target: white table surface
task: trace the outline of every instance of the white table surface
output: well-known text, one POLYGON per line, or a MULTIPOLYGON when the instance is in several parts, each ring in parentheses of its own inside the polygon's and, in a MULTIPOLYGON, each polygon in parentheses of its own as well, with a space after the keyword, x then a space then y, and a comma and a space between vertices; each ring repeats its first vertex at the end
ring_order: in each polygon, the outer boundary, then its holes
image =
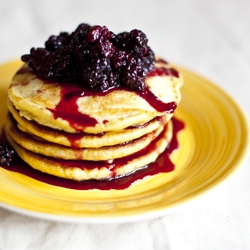
MULTIPOLYGON (((42 1, 22 0, 0 0, 0 62, 4 63, 28 52, 31 47, 41 46, 50 34, 57 34, 61 31, 72 31, 81 22, 105 25, 114 32, 128 31, 135 28, 143 30, 148 36, 150 45, 156 53, 161 55, 169 61, 182 65, 208 78, 220 86, 238 102, 245 112, 246 116, 250 117, 250 1, 246 0, 171 0, 150 0, 102 1, 86 0, 82 1, 70 0, 48 0, 42 1)), ((153 249, 188 250, 205 249, 246 250, 250 249, 250 159, 235 176, 194 202, 182 209, 159 218, 134 223, 98 225, 66 223, 42 220, 22 215, 0 208, 0 250, 15 249, 100 249, 104 250, 109 249, 121 250, 126 249, 153 249)))

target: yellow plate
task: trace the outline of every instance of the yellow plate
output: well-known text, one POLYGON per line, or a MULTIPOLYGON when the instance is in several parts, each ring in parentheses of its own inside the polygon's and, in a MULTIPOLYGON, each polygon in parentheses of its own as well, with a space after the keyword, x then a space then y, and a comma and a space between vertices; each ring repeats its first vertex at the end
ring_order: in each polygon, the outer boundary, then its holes
MULTIPOLYGON (((180 146, 171 156, 176 167, 175 171, 146 178, 133 184, 130 188, 121 191, 117 190, 106 191, 94 190, 85 191, 73 190, 50 185, 35 180, 23 175, 0 168, 0 206, 33 216, 61 221, 105 223, 131 221, 161 216, 209 190, 233 174, 245 160, 249 146, 248 125, 241 111, 232 99, 219 88, 203 78, 187 70, 181 69, 185 79, 185 84, 182 89, 183 98, 175 116, 184 121, 186 126, 184 130, 178 134, 180 146)), ((12 76, 21 64, 20 60, 0 66, 0 119, 2 128, 7 112, 6 100, 8 86, 12 76)))

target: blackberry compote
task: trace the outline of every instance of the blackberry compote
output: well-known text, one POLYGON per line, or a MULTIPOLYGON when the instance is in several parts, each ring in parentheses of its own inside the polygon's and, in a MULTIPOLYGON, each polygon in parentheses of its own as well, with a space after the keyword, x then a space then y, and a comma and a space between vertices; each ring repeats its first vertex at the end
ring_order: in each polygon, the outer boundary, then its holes
POLYGON ((136 90, 144 91, 145 85, 145 79, 148 73, 154 69, 155 57, 154 53, 148 45, 148 40, 145 34, 141 31, 136 29, 129 32, 124 32, 116 35, 105 26, 91 26, 87 24, 80 24, 73 33, 61 32, 58 36, 52 35, 45 43, 45 48, 31 48, 30 54, 24 55, 21 58, 37 75, 47 80, 56 81, 62 83, 64 82, 83 85, 94 91, 106 91, 111 88, 120 86, 136 90))

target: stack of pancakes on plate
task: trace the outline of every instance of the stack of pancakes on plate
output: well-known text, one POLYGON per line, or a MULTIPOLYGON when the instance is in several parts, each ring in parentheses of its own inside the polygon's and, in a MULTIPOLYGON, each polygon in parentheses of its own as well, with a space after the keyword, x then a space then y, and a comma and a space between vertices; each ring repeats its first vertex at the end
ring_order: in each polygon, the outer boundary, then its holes
MULTIPOLYGON (((107 180, 124 176, 142 168, 155 161, 160 154, 166 149, 172 137, 172 125, 171 120, 174 109, 181 99, 180 88, 183 82, 181 75, 153 75, 146 78, 147 94, 143 95, 131 90, 121 88, 113 89, 102 94, 92 93, 79 86, 71 86, 54 82, 48 82, 37 77, 25 64, 15 75, 10 86, 8 94, 8 107, 10 112, 5 128, 8 140, 19 156, 33 168, 52 175, 80 181, 93 179, 102 180, 107 180), (172 109, 164 110, 157 108, 158 104, 175 104, 172 109)), ((154 67, 161 67, 170 68, 170 64, 158 62, 154 67)))

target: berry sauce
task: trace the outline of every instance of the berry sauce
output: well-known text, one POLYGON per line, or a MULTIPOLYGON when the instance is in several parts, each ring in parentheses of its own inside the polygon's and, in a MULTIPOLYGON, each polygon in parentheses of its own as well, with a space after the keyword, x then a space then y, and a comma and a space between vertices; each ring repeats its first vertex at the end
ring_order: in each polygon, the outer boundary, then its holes
POLYGON ((86 96, 86 95, 90 96, 90 92, 89 91, 85 92, 81 86, 75 85, 71 85, 63 84, 61 87, 61 99, 59 103, 57 105, 55 109, 49 109, 53 114, 55 119, 56 119, 60 118, 69 122, 70 126, 76 130, 77 131, 81 131, 85 129, 87 127, 93 127, 98 123, 96 119, 89 116, 90 115, 80 113, 78 109, 77 101, 79 97, 86 96))
POLYGON ((163 102, 159 99, 146 87, 145 86, 144 92, 142 92, 136 93, 140 96, 146 100, 153 108, 159 112, 173 113, 177 106, 175 102, 165 103, 163 102))
MULTIPOLYGON (((171 142, 168 147, 158 158, 155 162, 150 164, 146 166, 142 169, 135 172, 127 176, 120 178, 114 179, 107 181, 97 181, 95 180, 78 182, 61 178, 46 174, 32 168, 26 163, 22 160, 16 155, 13 160, 10 164, 10 166, 0 166, 7 170, 20 173, 29 177, 48 184, 65 188, 79 190, 89 190, 94 189, 105 190, 109 190, 113 189, 118 190, 122 190, 127 188, 134 182, 142 179, 147 176, 155 175, 161 173, 165 173, 173 171, 175 169, 175 165, 171 162, 170 157, 171 153, 179 146, 177 138, 177 133, 184 128, 184 124, 180 121, 173 117, 173 137, 171 142)), ((3 134, 1 135, 0 142, 5 143, 6 140, 3 134)))
POLYGON ((150 71, 147 76, 149 77, 154 76, 173 76, 177 78, 179 77, 179 75, 178 71, 173 68, 157 67, 155 68, 153 69, 155 70, 150 71))

